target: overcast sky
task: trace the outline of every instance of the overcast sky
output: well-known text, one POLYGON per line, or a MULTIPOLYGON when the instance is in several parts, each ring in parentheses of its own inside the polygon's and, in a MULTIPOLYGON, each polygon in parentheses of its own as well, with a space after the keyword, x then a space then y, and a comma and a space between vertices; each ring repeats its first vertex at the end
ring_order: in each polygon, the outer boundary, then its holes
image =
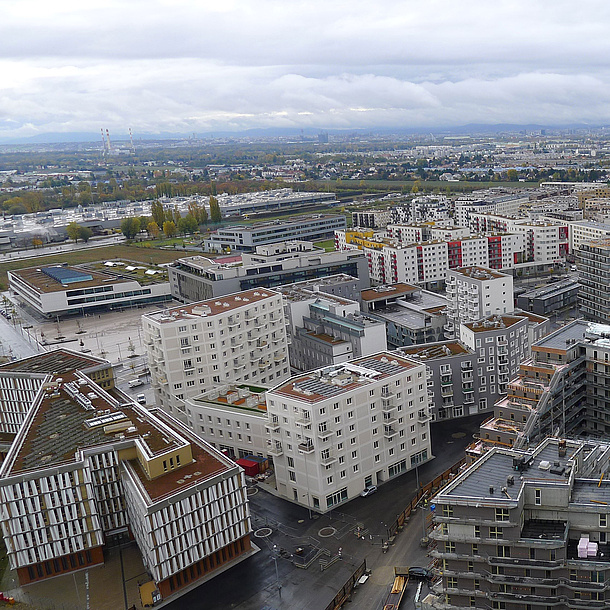
POLYGON ((33 135, 48 132, 97 132, 102 126, 115 133, 127 133, 194 132, 261 127, 349 128, 354 127, 436 127, 481 123, 602 124, 610 121, 610 2, 606 0, 382 0, 373 1, 205 0, 0 0, 0 137, 33 135))

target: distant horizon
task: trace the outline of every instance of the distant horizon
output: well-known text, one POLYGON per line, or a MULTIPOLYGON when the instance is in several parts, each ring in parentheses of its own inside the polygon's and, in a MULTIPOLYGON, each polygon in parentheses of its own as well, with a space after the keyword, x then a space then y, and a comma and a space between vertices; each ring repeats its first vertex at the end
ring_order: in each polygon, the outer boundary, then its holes
MULTIPOLYGON (((385 136, 402 138, 412 136, 432 135, 442 137, 443 135, 461 137, 506 134, 518 134, 525 131, 527 136, 543 130, 549 130, 553 132, 580 131, 601 131, 607 129, 610 136, 610 129, 608 125, 567 124, 563 125, 543 124, 523 124, 491 123, 487 124, 411 128, 389 127, 372 128, 368 127, 330 128, 271 127, 213 131, 198 133, 159 133, 149 132, 138 134, 132 133, 133 141, 212 140, 230 138, 274 138, 307 136, 309 144, 315 141, 318 135, 342 135, 346 136, 350 134, 375 137, 385 136)), ((102 146, 101 133, 87 132, 50 132, 16 138, 5 138, 0 134, 0 146, 48 144, 94 144, 98 143, 102 146)), ((109 133, 112 143, 130 144, 130 133, 109 133)))

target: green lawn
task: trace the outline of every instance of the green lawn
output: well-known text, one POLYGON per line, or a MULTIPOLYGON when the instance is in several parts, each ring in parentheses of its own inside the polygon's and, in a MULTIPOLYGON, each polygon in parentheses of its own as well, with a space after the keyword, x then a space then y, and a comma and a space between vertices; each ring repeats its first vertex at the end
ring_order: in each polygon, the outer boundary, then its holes
POLYGON ((112 245, 95 248, 91 248, 75 251, 19 260, 4 260, 0 257, 0 290, 6 290, 8 285, 7 276, 7 271, 28 267, 66 263, 71 264, 88 263, 102 260, 119 259, 131 260, 151 264, 158 264, 171 262, 185 255, 182 250, 161 250, 154 248, 141 248, 125 245, 112 245))
POLYGON ((335 243, 334 239, 330 239, 328 240, 322 241, 314 243, 315 246, 322 248, 324 248, 326 252, 334 251, 335 249, 335 243))

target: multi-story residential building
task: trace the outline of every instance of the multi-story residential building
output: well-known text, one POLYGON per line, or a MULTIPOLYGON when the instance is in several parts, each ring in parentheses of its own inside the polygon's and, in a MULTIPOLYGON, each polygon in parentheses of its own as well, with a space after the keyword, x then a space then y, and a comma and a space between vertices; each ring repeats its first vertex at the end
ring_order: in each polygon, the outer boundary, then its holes
POLYGON ((108 261, 109 267, 99 262, 94 270, 93 265, 85 266, 69 266, 63 265, 32 267, 8 271, 9 288, 18 299, 44 316, 53 318, 69 314, 81 313, 98 308, 117 309, 138 304, 167 301, 171 299, 166 270, 155 268, 146 269, 140 265, 108 261))
POLYGON ((577 255, 579 274, 579 281, 581 286, 578 297, 581 312, 586 319, 604 323, 610 320, 610 290, 609 286, 610 276, 610 239, 602 239, 582 243, 577 255))
POLYGON ((513 280, 512 276, 478 266, 473 266, 448 270, 447 275, 446 287, 448 301, 446 334, 450 337, 459 337, 460 324, 467 322, 476 321, 493 314, 504 314, 513 312, 513 280))
POLYGON ((449 201, 446 195, 424 195, 416 197, 407 205, 395 206, 391 208, 391 220, 395 223, 416 223, 430 221, 449 220, 449 201))
POLYGON ((607 504, 610 500, 610 483, 603 479, 610 465, 610 447, 605 443, 548 438, 527 452, 495 447, 457 476, 433 498, 434 545, 430 553, 434 559, 434 569, 439 579, 434 590, 424 601, 424 607, 431 609, 486 608, 512 610, 547 608, 566 610, 573 608, 604 608, 608 606, 607 593, 610 571, 607 504))
POLYGON ((169 276, 172 296, 180 301, 189 302, 199 301, 257 287, 271 288, 284 284, 324 277, 336 274, 346 274, 358 278, 361 290, 369 286, 369 278, 366 258, 359 251, 341 252, 326 252, 310 243, 296 241, 261 246, 257 246, 255 253, 242 253, 241 260, 230 263, 210 265, 210 261, 203 257, 189 257, 177 260, 168 267, 169 276))
POLYGON ((280 496, 320 512, 325 512, 355 497, 367 486, 381 484, 430 459, 431 455, 429 424, 430 419, 425 366, 410 359, 386 352, 294 377, 267 392, 270 435, 270 453, 274 458, 277 490, 280 496))
POLYGON ((555 311, 577 305, 580 286, 579 282, 571 279, 561 281, 552 283, 536 289, 524 292, 516 297, 516 303, 519 308, 538 314, 547 315, 555 311))
POLYGON ((448 341, 416 345, 398 349, 399 353, 422 362, 426 364, 428 392, 431 400, 433 421, 463 417, 492 410, 496 402, 507 390, 507 383, 517 372, 521 362, 530 356, 527 318, 514 316, 492 316, 479 322, 466 324, 462 328, 462 341, 448 341))
POLYGON ((578 222, 572 222, 569 224, 570 240, 570 252, 576 254, 584 242, 610 237, 610 224, 587 220, 583 220, 578 222))
POLYGON ((233 382, 271 385, 287 378, 290 374, 282 298, 278 292, 265 289, 254 289, 189 305, 146 314, 142 318, 144 338, 157 405, 184 420, 184 400, 198 395, 213 385, 233 382))
MULTIPOLYGON (((250 522, 243 472, 234 463, 162 411, 145 409, 114 388, 104 389, 79 370, 68 370, 65 349, 58 352, 59 373, 48 372, 0 469, 1 525, 11 569, 16 570, 21 585, 104 564, 104 546, 129 535, 137 542, 146 570, 154 580, 160 600, 188 586, 192 586, 250 555, 250 522)), ((53 351, 18 364, 21 373, 39 375, 38 357, 44 371, 52 364, 53 351)))
MULTIPOLYGON (((426 241, 408 244, 401 240, 420 235, 428 235, 431 230, 429 226, 401 226, 395 225, 390 230, 399 237, 383 237, 371 231, 336 231, 335 245, 338 250, 347 250, 362 249, 368 261, 370 277, 372 281, 379 284, 392 283, 417 283, 429 289, 443 287, 448 270, 466 266, 481 266, 494 269, 512 269, 523 256, 523 236, 514 234, 498 234, 450 240, 426 241)), ((439 229, 442 233, 446 229, 439 229)))
POLYGON ((359 302, 328 294, 316 289, 315 285, 309 288, 298 283, 278 288, 284 298, 290 361, 291 365, 296 369, 305 371, 343 362, 382 351, 387 348, 385 323, 361 314, 359 302))
POLYGON ((529 201, 529 195, 511 194, 503 194, 486 196, 482 200, 480 192, 470 196, 465 196, 456 200, 454 216, 456 223, 460 226, 469 227, 471 218, 474 214, 495 214, 509 216, 516 215, 519 211, 520 207, 529 201))
POLYGON ((391 214, 389 210, 367 210, 365 211, 358 211, 352 212, 352 226, 356 227, 383 228, 390 222, 391 214))
POLYGON ((314 214, 316 215, 293 217, 285 221, 278 220, 258 223, 251 225, 238 225, 220 228, 213 232, 204 242, 204 248, 206 252, 221 252, 225 251, 250 252, 260 245, 287 241, 295 239, 312 241, 333 238, 335 230, 344 230, 346 226, 345 215, 332 215, 314 214))
POLYGON ((387 226, 386 231, 387 238, 395 239, 402 245, 408 245, 419 242, 428 241, 451 241, 464 239, 470 237, 470 232, 468 228, 455 226, 447 221, 434 223, 430 222, 424 223, 402 224, 391 224, 387 226))
POLYGON ((386 327, 387 343, 390 349, 409 345, 439 341, 444 338, 444 327, 447 321, 445 313, 448 302, 444 297, 436 293, 423 290, 419 287, 401 283, 386 286, 382 286, 362 291, 361 296, 363 307, 369 317, 384 322, 386 327))
POLYGON ((185 400, 186 408, 186 422, 193 432, 216 448, 234 459, 244 458, 249 455, 267 456, 269 435, 266 427, 268 420, 265 393, 268 388, 245 384, 222 384, 206 390, 199 395, 185 400))

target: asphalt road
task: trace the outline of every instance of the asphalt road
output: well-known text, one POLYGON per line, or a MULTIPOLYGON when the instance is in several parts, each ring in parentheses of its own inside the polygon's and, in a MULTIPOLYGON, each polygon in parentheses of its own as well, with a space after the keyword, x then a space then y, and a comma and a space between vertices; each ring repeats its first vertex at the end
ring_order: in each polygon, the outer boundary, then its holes
MULTIPOLYGON (((417 489, 415 472, 411 471, 381 486, 378 492, 366 498, 357 498, 329 514, 310 519, 307 509, 278 498, 261 489, 250 496, 253 530, 264 533, 267 526, 273 531, 268 537, 252 537, 260 548, 260 552, 190 592, 167 607, 177 610, 319 610, 327 605, 364 558, 373 573, 368 581, 354 593, 350 607, 365 610, 380 610, 393 581, 393 567, 400 565, 428 565, 427 551, 419 546, 423 531, 422 520, 417 514, 398 536, 394 545, 385 554, 381 546, 387 538, 387 528, 413 497, 417 489), (295 547, 314 541, 334 555, 342 548, 342 559, 322 573, 317 559, 307 570, 295 568, 289 560, 279 557, 277 561, 277 580, 273 555, 273 545, 292 553, 295 547), (364 537, 355 537, 356 525, 361 526, 364 537), (335 529, 331 536, 322 535, 327 527, 335 529), (281 584, 281 597, 277 585, 281 584)), ((435 458, 419 468, 420 482, 425 483, 450 467, 461 458, 479 424, 489 414, 482 414, 464 419, 437 423, 432 427, 432 445, 435 458)), ((408 597, 413 597, 415 586, 409 588, 408 597)))

